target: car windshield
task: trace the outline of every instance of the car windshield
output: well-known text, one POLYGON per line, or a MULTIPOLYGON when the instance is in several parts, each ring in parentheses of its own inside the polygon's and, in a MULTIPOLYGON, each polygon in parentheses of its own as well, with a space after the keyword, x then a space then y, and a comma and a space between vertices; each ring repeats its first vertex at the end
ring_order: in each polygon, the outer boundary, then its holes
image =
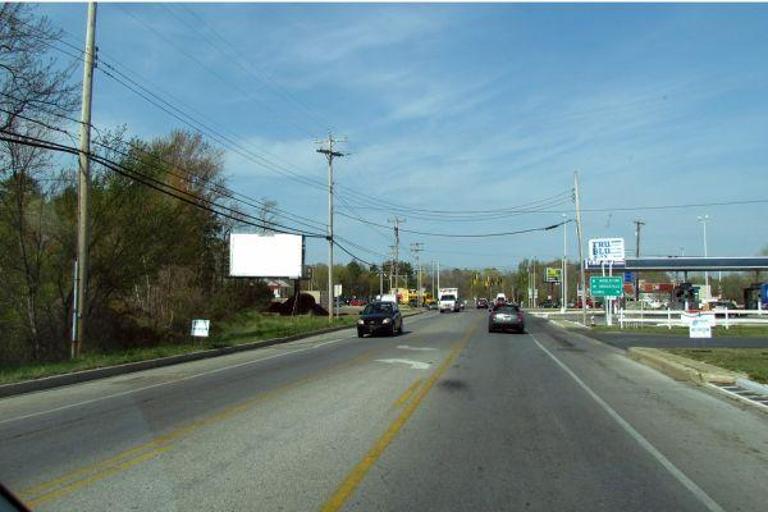
POLYGON ((441 296, 440 300, 445 301, 455 301, 456 299, 455 295, 444 295, 442 296, 441 296))
POLYGON ((394 309, 392 303, 371 303, 366 306, 363 311, 363 314, 391 313, 394 309))

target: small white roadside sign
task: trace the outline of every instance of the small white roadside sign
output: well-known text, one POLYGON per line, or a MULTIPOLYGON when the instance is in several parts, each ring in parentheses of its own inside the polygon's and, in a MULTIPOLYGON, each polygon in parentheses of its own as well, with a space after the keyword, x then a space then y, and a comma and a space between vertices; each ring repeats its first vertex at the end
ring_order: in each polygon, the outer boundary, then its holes
POLYGON ((204 319, 192 319, 191 335, 194 337, 208 337, 209 335, 210 320, 204 319))
POLYGON ((689 338, 712 338, 712 328, 714 321, 714 317, 711 315, 697 315, 689 319, 689 338))
POLYGON ((342 294, 342 285, 340 284, 335 284, 334 287, 334 297, 340 297, 342 294))

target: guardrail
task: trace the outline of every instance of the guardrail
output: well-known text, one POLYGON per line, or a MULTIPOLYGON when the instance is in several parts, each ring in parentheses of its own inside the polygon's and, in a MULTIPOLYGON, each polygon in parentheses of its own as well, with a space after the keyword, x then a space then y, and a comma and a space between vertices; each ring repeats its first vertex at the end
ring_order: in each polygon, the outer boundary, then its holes
POLYGON ((671 329, 676 326, 687 327, 690 323, 690 319, 696 316, 711 316, 711 326, 724 326, 726 330, 735 325, 763 325, 768 324, 768 311, 762 310, 754 310, 726 309, 714 311, 688 311, 667 309, 663 310, 626 310, 622 308, 618 312, 618 320, 622 330, 625 324, 631 325, 636 324, 653 324, 659 326, 665 326, 671 329))

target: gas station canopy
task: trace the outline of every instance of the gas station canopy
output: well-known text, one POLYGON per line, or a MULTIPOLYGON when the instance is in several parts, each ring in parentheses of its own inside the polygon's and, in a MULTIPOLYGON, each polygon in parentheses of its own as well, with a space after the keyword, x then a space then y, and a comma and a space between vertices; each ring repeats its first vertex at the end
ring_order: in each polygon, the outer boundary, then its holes
MULTIPOLYGON (((749 271, 768 270, 768 256, 752 257, 652 257, 628 258, 624 261, 613 262, 612 270, 633 271, 749 271)), ((585 266, 586 270, 595 271, 608 270, 609 263, 599 264, 587 261, 585 266)))

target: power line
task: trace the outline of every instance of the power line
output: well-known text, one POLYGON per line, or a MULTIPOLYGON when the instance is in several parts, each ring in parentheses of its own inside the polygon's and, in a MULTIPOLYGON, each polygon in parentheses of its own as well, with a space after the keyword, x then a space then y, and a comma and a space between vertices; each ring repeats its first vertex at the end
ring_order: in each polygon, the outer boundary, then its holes
MULTIPOLYGON (((259 72, 254 68, 249 60, 243 56, 239 49, 219 32, 212 27, 205 19, 186 6, 181 4, 176 6, 191 15, 200 25, 205 27, 208 31, 225 44, 230 49, 230 56, 234 56, 235 60, 239 67, 262 83, 268 87, 277 95, 293 103, 301 109, 312 118, 312 121, 317 123, 317 127, 323 129, 328 129, 330 124, 312 109, 298 99, 288 93, 283 91, 274 82, 272 78, 264 74, 263 70, 259 72)), ((208 43, 226 57, 229 57, 222 48, 205 35, 201 33, 208 43)), ((194 30, 198 30, 196 26, 191 25, 175 14, 167 4, 162 6, 183 23, 194 30)))
POLYGON ((332 242, 344 252, 354 259, 365 264, 369 266, 374 266, 375 264, 365 260, 357 256, 340 244, 335 240, 332 242))
MULTIPOLYGON (((184 180, 190 183, 204 182, 204 184, 215 188, 215 191, 220 193, 237 202, 256 208, 264 208, 268 205, 263 202, 238 193, 220 184, 213 182, 209 178, 197 175, 177 164, 164 159, 146 150, 137 144, 126 142, 130 147, 145 154, 150 157, 169 166, 183 170, 187 175, 181 175, 168 169, 162 169, 168 174, 184 180), (239 196, 246 199, 239 199, 234 196, 239 196)), ((289 213, 276 207, 272 207, 276 215, 287 218, 293 222, 314 229, 326 227, 326 226, 313 220, 289 213), (303 219, 309 222, 305 222, 296 219, 303 219)), ((64 134, 74 140, 74 135, 67 130, 51 126, 43 121, 26 116, 18 113, 17 117, 64 134)), ((119 149, 95 140, 94 144, 121 155, 127 158, 135 158, 134 156, 119 149)), ((0 111, 12 114, 10 111, 0 108, 0 111)))
MULTIPOLYGON (((399 231, 425 236, 452 238, 486 238, 508 236, 522 234, 531 232, 552 230, 572 220, 568 220, 555 224, 547 226, 514 231, 490 233, 474 234, 437 233, 433 232, 428 232, 399 228, 399 231)), ((387 226, 363 219, 347 215, 343 213, 338 214, 359 222, 373 225, 381 227, 387 226)))
MULTIPOLYGON (((123 176, 131 179, 160 192, 202 209, 244 224, 281 233, 303 235, 308 237, 325 238, 325 235, 297 230, 290 227, 275 223, 265 224, 253 216, 217 203, 209 199, 200 197, 190 192, 179 189, 145 174, 139 172, 104 157, 91 153, 88 158, 123 176), (217 210, 218 208, 234 212, 231 214, 217 210), (257 223, 245 219, 257 219, 257 223), (209 203, 210 207, 200 203, 209 203)), ((30 136, 15 133, 4 130, 0 130, 0 139, 9 142, 46 149, 73 154, 79 154, 79 149, 30 136)))
POLYGON ((275 172, 295 181, 318 188, 325 189, 325 184, 319 181, 308 178, 276 164, 268 159, 243 148, 240 144, 226 136, 220 134, 166 101, 140 85, 136 85, 147 93, 140 91, 108 71, 100 68, 100 71, 155 106, 190 127, 197 132, 207 136, 223 146, 228 148, 243 157, 270 171, 275 172), (166 103, 171 108, 167 108, 158 102, 166 103), (158 98, 158 100, 151 99, 153 97, 158 98), (184 119, 185 116, 191 120, 184 119))
MULTIPOLYGON (((143 20, 131 12, 124 6, 118 5, 119 10, 120 9, 151 32, 171 46, 177 51, 191 60, 210 74, 229 87, 232 87, 248 97, 251 93, 232 81, 223 76, 217 71, 213 69, 199 59, 194 55, 177 45, 173 39, 165 35, 143 20)), ((313 136, 312 131, 300 126, 284 117, 285 122, 306 135, 313 136)), ((260 101, 258 102, 274 112, 276 111, 267 103, 260 101)))

